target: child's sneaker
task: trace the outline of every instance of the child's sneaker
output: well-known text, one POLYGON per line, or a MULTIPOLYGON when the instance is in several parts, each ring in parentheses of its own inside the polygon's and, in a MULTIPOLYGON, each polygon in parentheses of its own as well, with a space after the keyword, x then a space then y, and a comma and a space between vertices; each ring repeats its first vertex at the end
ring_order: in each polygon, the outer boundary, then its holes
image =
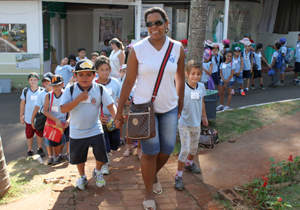
POLYGON ((255 86, 253 84, 251 87, 252 90, 255 90, 255 86))
POLYGON ((234 89, 231 90, 231 95, 234 95, 235 93, 234 89))
POLYGON ((54 161, 53 161, 52 165, 55 165, 60 164, 61 160, 61 156, 59 155, 54 157, 54 161))
POLYGON ((81 190, 85 190, 85 188, 88 183, 87 179, 84 177, 79 177, 79 178, 76 182, 76 183, 75 187, 81 190))
POLYGON ((248 90, 250 89, 246 88, 245 87, 244 92, 248 93, 250 91, 248 90))
POLYGON ((223 105, 219 105, 216 109, 218 111, 219 111, 223 110, 224 106, 223 105))
POLYGON ((240 88, 236 90, 236 94, 237 93, 241 92, 241 88, 240 88))
POLYGON ((39 148, 37 151, 38 154, 42 157, 46 156, 45 155, 45 154, 42 148, 39 148))
POLYGON ((33 156, 33 150, 28 150, 27 152, 28 156, 33 156))
POLYGON ((260 87, 261 90, 264 90, 265 88, 262 84, 260 87))
POLYGON ((244 91, 242 89, 240 93, 241 96, 245 96, 246 95, 244 91))
POLYGON ((100 172, 96 172, 94 169, 93 173, 93 177, 97 186, 100 187, 104 187, 105 185, 105 181, 103 177, 103 174, 100 172))
POLYGON ((64 155, 63 154, 61 159, 66 161, 69 162, 69 155, 70 154, 66 153, 64 155))
POLYGON ((227 110, 231 108, 229 106, 225 106, 223 110, 225 110, 223 111, 227 110))
POLYGON ((108 175, 109 174, 108 163, 104 165, 103 165, 101 169, 102 174, 104 175, 108 175))
POLYGON ((52 165, 53 163, 53 158, 52 157, 48 159, 47 164, 48 165, 52 165))
POLYGON ((195 174, 201 174, 201 171, 195 164, 194 162, 192 165, 187 165, 189 166, 185 165, 184 168, 184 169, 191 172, 195 174))
POLYGON ((174 186, 176 190, 180 191, 185 189, 183 182, 182 177, 176 176, 175 179, 175 185, 174 186))

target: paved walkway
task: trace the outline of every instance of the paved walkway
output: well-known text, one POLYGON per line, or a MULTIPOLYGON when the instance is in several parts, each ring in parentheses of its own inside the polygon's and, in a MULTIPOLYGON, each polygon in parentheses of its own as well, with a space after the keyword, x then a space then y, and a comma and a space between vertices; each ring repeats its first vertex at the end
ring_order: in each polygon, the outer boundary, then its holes
MULTIPOLYGON (((186 190, 180 192, 173 190, 174 178, 173 176, 176 172, 177 163, 175 158, 171 158, 158 175, 158 179, 162 184, 164 194, 154 196, 159 210, 173 209, 183 209, 187 210, 202 209, 216 210, 221 209, 212 199, 217 190, 242 185, 250 182, 255 178, 260 178, 260 175, 266 175, 269 171, 270 164, 269 157, 273 157, 277 162, 288 158, 291 153, 294 157, 299 155, 300 145, 300 112, 289 119, 282 120, 248 133, 236 139, 235 143, 226 142, 215 147, 215 149, 207 149, 199 151, 199 154, 195 161, 201 167, 203 174, 197 175, 186 172, 183 175, 186 190)), ((101 210, 141 210, 145 187, 144 186, 140 170, 140 163, 135 155, 125 158, 122 155, 125 148, 123 145, 119 151, 113 153, 111 157, 110 171, 110 175, 104 176, 107 184, 104 188, 97 188, 92 177, 92 172, 95 167, 92 151, 89 151, 88 160, 86 166, 86 173, 89 183, 85 191, 75 190, 73 186, 78 177, 76 167, 67 163, 52 167, 53 171, 49 175, 50 178, 61 176, 70 181, 68 184, 57 184, 52 187, 52 192, 48 189, 20 201, 0 207, 0 210, 22 209, 25 210, 39 209, 43 210, 47 209, 88 210, 96 209, 101 210)))

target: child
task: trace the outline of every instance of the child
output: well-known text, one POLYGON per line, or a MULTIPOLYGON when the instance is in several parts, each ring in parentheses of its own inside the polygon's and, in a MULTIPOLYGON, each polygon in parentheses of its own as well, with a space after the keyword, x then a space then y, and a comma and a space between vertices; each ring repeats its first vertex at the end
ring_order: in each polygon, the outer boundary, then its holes
POLYGON ((286 40, 287 42, 286 38, 283 37, 279 39, 279 41, 281 44, 280 53, 281 51, 282 57, 282 64, 279 70, 281 75, 281 80, 277 82, 279 83, 276 85, 282 86, 284 85, 284 81, 285 73, 284 75, 286 65, 285 62, 285 56, 287 51, 286 40))
POLYGON ((225 52, 229 50, 230 50, 230 46, 229 43, 230 45, 230 40, 228 39, 224 39, 226 40, 222 40, 223 46, 222 54, 224 57, 225 52))
MULTIPOLYGON (((74 70, 73 69, 69 64, 70 64, 70 59, 68 57, 64 57, 61 61, 61 64, 58 66, 57 67, 55 71, 55 74, 60 75, 63 77, 64 81, 68 82, 72 78, 74 70)), ((68 84, 67 83, 63 85, 65 86, 64 87, 68 84)))
POLYGON ((21 124, 25 123, 26 127, 25 130, 27 141, 28 146, 28 150, 27 152, 28 156, 33 156, 33 151, 32 149, 34 132, 35 134, 36 132, 38 147, 37 153, 42 157, 46 156, 45 155, 42 146, 43 135, 43 131, 38 131, 32 127, 31 123, 32 121, 32 115, 35 107, 35 103, 39 94, 44 90, 42 88, 38 86, 39 78, 38 74, 34 72, 33 72, 28 75, 28 81, 30 85, 29 87, 23 89, 20 99, 21 99, 20 106, 20 120, 21 124))
POLYGON ((121 83, 124 79, 125 74, 126 76, 127 64, 123 64, 121 67, 120 73, 121 77, 117 79, 119 81, 120 85, 121 83))
MULTIPOLYGON (((120 84, 118 80, 109 76, 111 72, 111 70, 110 59, 104 56, 101 56, 96 59, 95 65, 95 69, 98 71, 99 78, 94 82, 96 82, 106 87, 106 88, 108 92, 112 98, 115 104, 117 104, 117 97, 119 96, 121 88, 120 84)), ((119 146, 120 140, 120 129, 115 129, 112 131, 104 131, 107 153, 110 153, 112 149, 113 150, 117 150, 119 146)), ((109 110, 105 107, 103 107, 101 111, 101 114, 100 119, 103 125, 106 126, 106 124, 115 116, 111 116, 111 114, 109 110)), ((106 164, 102 166, 102 174, 109 174, 108 165, 109 164, 106 164)))
POLYGON ((175 176, 175 190, 184 190, 182 175, 184 167, 186 170, 196 174, 200 174, 201 170, 192 162, 197 152, 200 135, 201 127, 201 118, 204 126, 208 126, 208 124, 205 107, 204 98, 206 94, 205 88, 203 84, 198 82, 201 78, 203 71, 199 67, 195 65, 193 59, 187 62, 185 69, 185 73, 187 80, 185 87, 184 107, 180 117, 178 126, 180 137, 181 145, 181 149, 180 154, 178 158, 178 165, 177 172, 175 176))
POLYGON ((114 117, 116 112, 116 108, 111 97, 106 88, 93 82, 96 70, 95 71, 93 62, 87 59, 85 59, 80 61, 76 64, 75 75, 78 81, 76 84, 67 86, 62 97, 60 109, 62 113, 70 112, 70 164, 77 164, 78 171, 80 176, 75 186, 83 191, 88 183, 85 173, 85 163, 87 159, 88 150, 90 145, 93 147, 93 151, 96 161, 96 168, 93 172, 93 176, 98 187, 102 187, 105 186, 105 181, 101 172, 101 168, 108 160, 102 126, 99 118, 100 108, 101 104, 109 110, 110 114, 114 117))
POLYGON ((274 75, 271 76, 272 80, 272 83, 268 86, 271 87, 275 87, 279 84, 277 83, 278 77, 278 69, 275 64, 278 56, 280 56, 280 52, 279 50, 281 47, 281 43, 277 42, 275 44, 275 51, 272 56, 272 60, 271 64, 269 68, 272 68, 274 71, 274 75))
POLYGON ((249 41, 245 41, 244 44, 245 48, 243 52, 242 51, 241 56, 243 59, 243 78, 246 79, 246 87, 244 91, 247 93, 248 91, 249 93, 250 78, 252 77, 253 65, 253 52, 250 51, 251 46, 251 42, 249 41))
MULTIPOLYGON (((75 70, 76 62, 76 56, 73 54, 71 54, 68 56, 69 60, 69 64, 72 69, 75 70)), ((67 82, 66 80, 65 82, 67 82)))
POLYGON ((212 51, 209 49, 205 49, 203 55, 204 62, 203 63, 203 69, 202 69, 203 71, 201 79, 201 81, 205 86, 206 90, 208 87, 208 80, 210 75, 211 77, 212 73, 213 65, 211 61, 212 51))
POLYGON ((217 111, 226 110, 228 110, 230 105, 232 96, 231 94, 231 90, 233 86, 234 82, 233 76, 235 71, 235 65, 232 61, 233 56, 233 52, 229 50, 225 52, 225 57, 226 61, 221 64, 220 69, 221 83, 220 81, 221 91, 220 103, 222 103, 217 107, 217 111), (228 97, 227 102, 227 106, 224 107, 223 104, 224 104, 224 100, 225 88, 227 88, 227 93, 228 97))
MULTIPOLYGON (((239 85, 239 89, 236 91, 239 92, 241 96, 245 96, 244 88, 243 83, 243 71, 242 73, 243 67, 243 59, 240 55, 241 49, 239 47, 235 47, 234 54, 233 62, 235 65, 234 81, 239 85)), ((232 96, 235 92, 234 91, 234 86, 231 91, 232 96)))
MULTIPOLYGON (((40 93, 38 96, 36 101, 35 102, 35 107, 32 115, 31 122, 33 129, 37 129, 34 126, 34 122, 36 115, 38 112, 43 113, 43 109, 45 100, 45 96, 51 91, 52 91, 52 86, 50 86, 51 84, 53 74, 51 72, 47 72, 49 73, 44 74, 42 82, 43 82, 43 87, 47 88, 41 92, 40 93)), ((48 157, 47 165, 49 165, 53 163, 53 148, 52 148, 46 138, 45 143, 49 158, 48 157)), ((43 130, 42 131, 43 133, 43 130)))
MULTIPOLYGON (((51 86, 53 87, 53 91, 49 93, 45 96, 44 111, 45 116, 50 119, 56 122, 56 126, 65 129, 69 126, 70 119, 66 120, 66 114, 61 112, 60 107, 61 100, 63 94, 62 89, 64 85, 63 81, 63 77, 59 75, 55 75, 52 77, 52 81, 51 86)), ((60 163, 62 159, 62 153, 64 145, 68 143, 67 142, 65 134, 64 133, 59 143, 47 139, 45 140, 49 142, 50 146, 54 148, 54 152, 55 156, 52 165, 55 165, 60 163)))
POLYGON ((219 53, 219 45, 215 44, 217 45, 213 45, 213 56, 211 60, 212 60, 213 67, 212 71, 212 75, 211 75, 213 79, 215 87, 216 86, 217 86, 218 92, 218 98, 220 95, 219 78, 219 69, 220 65, 223 61, 223 59, 221 55, 219 53))
POLYGON ((79 48, 78 49, 78 57, 76 57, 76 61, 79 61, 83 59, 87 59, 86 54, 86 49, 81 47, 79 48))
POLYGON ((97 52, 93 52, 91 55, 91 60, 94 64, 96 59, 96 58, 100 56, 99 55, 97 52))
POLYGON ((266 63, 269 68, 269 65, 267 61, 261 54, 261 53, 263 49, 263 44, 259 43, 256 46, 256 48, 254 54, 254 59, 255 63, 257 66, 257 71, 253 70, 252 79, 252 84, 251 89, 255 90, 254 83, 255 78, 259 78, 260 84, 260 89, 265 89, 263 85, 262 72, 261 59, 266 63))
POLYGON ((298 75, 300 71, 300 34, 298 34, 298 39, 296 49, 295 56, 296 58, 294 71, 295 73, 294 72, 295 77, 294 82, 293 80, 292 84, 297 85, 299 85, 298 75))
POLYGON ((100 52, 100 56, 104 56, 108 57, 108 55, 107 51, 103 50, 100 52))

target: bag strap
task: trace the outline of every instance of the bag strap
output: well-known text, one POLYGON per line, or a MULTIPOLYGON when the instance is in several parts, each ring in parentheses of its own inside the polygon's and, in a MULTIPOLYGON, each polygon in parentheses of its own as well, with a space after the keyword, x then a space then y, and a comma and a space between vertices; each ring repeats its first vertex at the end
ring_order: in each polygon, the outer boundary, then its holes
POLYGON ((156 98, 159 87, 161 83, 162 78, 164 73, 165 68, 167 63, 173 47, 174 46, 174 42, 171 40, 170 39, 169 45, 167 49, 161 65, 158 76, 157 77, 153 92, 151 101, 154 102, 155 98, 156 98))
POLYGON ((71 97, 72 97, 74 89, 74 84, 76 83, 74 83, 70 85, 70 91, 71 97))
MULTIPOLYGON (((54 91, 52 91, 51 95, 51 99, 50 108, 49 112, 51 112, 51 110, 53 102, 54 95, 54 91)), ((50 98, 50 94, 49 92, 49 96, 50 98)))

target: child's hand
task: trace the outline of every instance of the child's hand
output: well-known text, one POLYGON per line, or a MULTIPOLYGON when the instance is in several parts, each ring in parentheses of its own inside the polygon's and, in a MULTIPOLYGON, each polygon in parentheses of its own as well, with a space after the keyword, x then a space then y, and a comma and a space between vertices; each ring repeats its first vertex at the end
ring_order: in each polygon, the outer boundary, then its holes
POLYGON ((65 126, 62 128, 66 129, 69 125, 69 121, 66 121, 65 126))
POLYGON ((227 88, 228 82, 224 82, 224 87, 227 88))
POLYGON ((236 73, 236 74, 237 78, 240 74, 240 72, 236 73))
POLYGON ((24 115, 22 115, 21 114, 20 119, 21 124, 24 124, 24 115))
POLYGON ((108 123, 109 121, 109 117, 105 116, 102 117, 100 114, 99 118, 102 124, 104 124, 104 125, 108 123))
POLYGON ((88 91, 84 91, 80 93, 77 97, 77 98, 80 102, 85 100, 88 99, 89 96, 88 91))
POLYGON ((251 67, 250 73, 254 72, 253 71, 253 69, 251 67))
POLYGON ((31 127, 35 130, 34 122, 32 122, 31 125, 31 127))
POLYGON ((208 126, 208 121, 206 117, 202 117, 202 122, 204 126, 208 126))
POLYGON ((130 106, 131 104, 131 100, 127 100, 125 104, 125 105, 130 106))
POLYGON ((63 128, 63 126, 62 122, 58 119, 56 119, 55 123, 56 121, 56 126, 59 127, 63 128))

